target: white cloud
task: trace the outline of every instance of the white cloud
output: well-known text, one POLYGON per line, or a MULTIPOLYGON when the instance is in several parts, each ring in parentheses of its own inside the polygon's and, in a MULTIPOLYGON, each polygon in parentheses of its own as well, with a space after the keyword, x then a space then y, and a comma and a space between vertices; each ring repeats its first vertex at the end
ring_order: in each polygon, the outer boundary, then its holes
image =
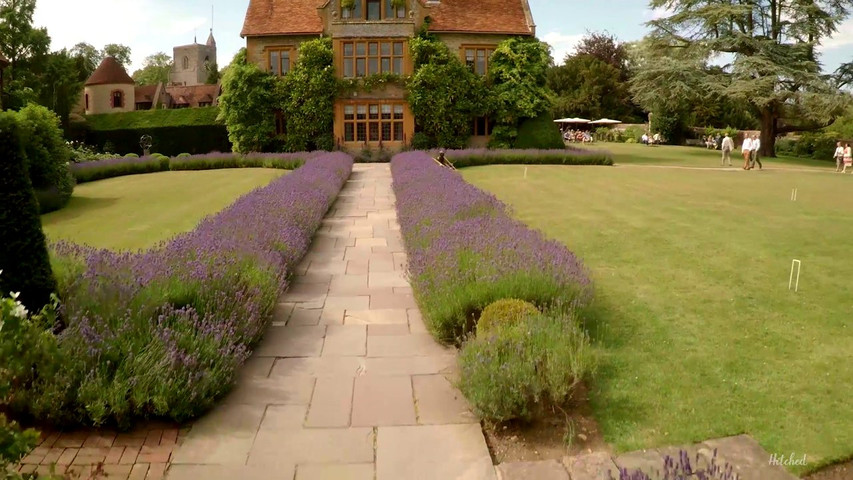
POLYGON ((566 55, 573 52, 584 36, 583 34, 579 34, 571 35, 558 32, 549 32, 542 37, 541 39, 551 45, 552 49, 553 49, 552 54, 556 63, 561 64, 564 62, 566 55))
POLYGON ((644 16, 652 20, 656 20, 670 16, 674 13, 674 10, 666 8, 659 7, 652 9, 645 9, 644 16))
POLYGON ((192 43, 192 33, 197 32, 202 43, 207 39, 208 18, 199 15, 197 11, 188 12, 190 7, 177 2, 169 3, 151 0, 39 0, 34 16, 34 25, 46 27, 52 40, 52 49, 69 48, 80 42, 86 42, 98 48, 110 43, 124 44, 132 47, 132 66, 130 71, 140 68, 145 57, 162 50, 171 55, 173 46, 192 43))
MULTIPOLYGON (((853 46, 853 18, 850 18, 838 25, 838 31, 831 37, 825 39, 819 49, 821 51, 833 50, 845 47, 853 46)), ((853 57, 853 52, 851 52, 851 57, 853 57)))

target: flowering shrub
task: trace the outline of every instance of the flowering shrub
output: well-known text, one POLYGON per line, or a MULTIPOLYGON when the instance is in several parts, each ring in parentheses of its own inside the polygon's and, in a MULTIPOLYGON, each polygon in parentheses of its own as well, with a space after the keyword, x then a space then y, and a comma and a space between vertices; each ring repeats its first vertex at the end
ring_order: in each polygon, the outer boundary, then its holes
MULTIPOLYGON (((56 350, 56 339, 49 330, 55 317, 55 300, 40 313, 30 316, 28 310, 18 299, 19 293, 11 293, 9 298, 0 293, 0 359, 4 359, 0 364, 0 411, 9 403, 13 389, 34 379, 33 365, 38 365, 51 372, 55 364, 52 356, 56 350)), ((21 478, 13 473, 14 466, 30 451, 34 448, 39 434, 33 429, 22 431, 15 422, 9 422, 4 415, 0 413, 0 478, 21 478)))
POLYGON ((560 165, 613 165, 613 161, 611 156, 608 152, 571 149, 549 150, 513 150, 465 149, 463 150, 450 150, 446 152, 446 157, 450 159, 457 168, 486 165, 503 164, 537 164, 560 165))
POLYGON ((639 469, 634 470, 620 469, 618 479, 614 477, 612 473, 609 474, 611 480, 690 480, 696 479, 705 480, 740 480, 740 475, 736 473, 734 467, 729 462, 722 463, 718 462, 718 452, 715 448, 709 461, 703 458, 697 453, 693 463, 686 450, 680 450, 678 460, 668 455, 664 457, 662 470, 658 470, 657 475, 652 476, 639 469))
POLYGON ((529 419, 543 413, 544 407, 564 405, 570 399, 578 384, 594 371, 596 358, 587 336, 570 310, 564 312, 552 311, 545 314, 533 314, 519 322, 494 324, 487 331, 480 331, 463 345, 459 356, 460 374, 459 387, 479 417, 490 421, 499 422, 515 419, 529 419))
POLYGON ((235 168, 263 168, 296 169, 304 163, 305 159, 313 157, 321 153, 269 154, 259 154, 255 153, 244 155, 232 153, 213 153, 197 155, 182 154, 171 158, 155 153, 149 156, 137 158, 129 156, 72 164, 71 170, 78 183, 81 183, 122 176, 167 171, 192 170, 205 170, 235 168))
POLYGON ((465 182, 459 174, 439 166, 424 152, 407 152, 394 157, 391 164, 399 219, 409 258, 410 280, 428 325, 434 335, 443 342, 458 342, 473 329, 478 313, 497 299, 512 298, 529 301, 541 307, 553 304, 584 304, 591 298, 592 285, 580 261, 563 244, 548 240, 540 233, 511 218, 505 205, 492 196, 465 182))
POLYGON ((151 250, 137 254, 109 252, 67 244, 55 245, 55 262, 67 328, 58 339, 57 372, 49 378, 38 378, 14 393, 13 408, 56 423, 117 424, 124 427, 138 417, 167 417, 181 422, 207 410, 232 387, 236 373, 268 325, 277 299, 286 287, 287 278, 307 250, 316 229, 352 170, 352 158, 339 152, 313 157, 300 169, 242 197, 221 213, 203 220, 197 228, 151 250))

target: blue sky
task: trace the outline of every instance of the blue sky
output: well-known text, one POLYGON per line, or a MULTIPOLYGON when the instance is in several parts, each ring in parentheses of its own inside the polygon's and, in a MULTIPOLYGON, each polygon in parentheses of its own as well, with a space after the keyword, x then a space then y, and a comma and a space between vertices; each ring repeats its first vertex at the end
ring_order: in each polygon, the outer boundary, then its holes
MULTIPOLYGON (((35 21, 37 25, 47 27, 53 40, 53 48, 70 47, 79 42, 88 42, 99 48, 108 43, 124 43, 132 48, 134 68, 138 68, 146 56, 161 51, 172 54, 172 47, 193 42, 194 33, 198 35, 199 42, 205 42, 211 23, 211 5, 215 6, 214 31, 218 43, 220 65, 227 64, 239 48, 245 44, 239 35, 249 0, 38 0, 35 21)), ((644 23, 656 16, 649 8, 647 0, 529 0, 537 26, 537 36, 553 45, 556 60, 560 61, 586 31, 607 31, 626 41, 640 39, 647 30, 644 23)), ((834 38, 828 40, 824 48, 823 64, 829 69, 835 69, 841 62, 853 61, 853 19, 848 19, 834 38)), ((477 0, 467 0, 475 4, 477 0)))

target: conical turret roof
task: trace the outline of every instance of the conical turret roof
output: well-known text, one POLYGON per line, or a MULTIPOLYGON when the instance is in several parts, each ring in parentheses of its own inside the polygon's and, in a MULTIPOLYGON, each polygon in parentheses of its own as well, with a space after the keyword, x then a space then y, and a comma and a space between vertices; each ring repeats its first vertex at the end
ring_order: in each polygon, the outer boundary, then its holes
POLYGON ((114 57, 109 56, 103 59, 99 66, 90 77, 85 84, 87 86, 113 84, 135 84, 134 80, 130 77, 126 71, 114 57))
POLYGON ((209 36, 207 40, 206 45, 210 47, 214 47, 216 46, 216 42, 213 35, 212 29, 211 28, 209 36))

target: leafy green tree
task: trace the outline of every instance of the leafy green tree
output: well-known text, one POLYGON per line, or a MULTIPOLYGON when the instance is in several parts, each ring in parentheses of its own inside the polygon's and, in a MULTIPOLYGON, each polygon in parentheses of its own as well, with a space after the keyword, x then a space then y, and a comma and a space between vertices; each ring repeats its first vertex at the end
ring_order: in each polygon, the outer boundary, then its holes
POLYGON ((143 64, 143 68, 134 72, 132 77, 138 85, 156 85, 160 83, 168 84, 172 65, 172 60, 170 56, 162 52, 147 56, 143 64))
POLYGON ((80 97, 83 87, 83 80, 79 62, 66 49, 48 54, 45 69, 36 76, 41 87, 38 95, 37 102, 53 111, 58 115, 62 125, 68 126, 69 117, 80 97))
POLYGON ((849 96, 838 91, 832 78, 821 73, 816 51, 821 40, 833 34, 848 15, 853 0, 754 0, 734 3, 730 0, 651 0, 650 6, 668 11, 668 16, 649 22, 654 29, 648 40, 651 61, 645 61, 632 82, 635 100, 650 111, 659 104, 687 104, 707 100, 708 95, 717 94, 749 106, 761 122, 762 155, 774 157, 776 136, 783 133, 818 129, 831 123, 849 101, 849 96), (722 68, 710 68, 710 62, 719 57, 732 58, 731 63, 722 68))
POLYGON ((507 125, 517 126, 522 118, 534 118, 550 110, 552 93, 547 86, 547 73, 553 62, 548 45, 534 38, 515 37, 500 43, 490 58, 489 69, 490 93, 495 100, 495 115, 498 122, 507 125))
POLYGON ((337 79, 334 72, 332 43, 330 38, 322 38, 303 42, 299 48, 298 60, 292 71, 277 83, 277 95, 281 112, 285 120, 286 128, 284 149, 288 151, 333 150, 334 140, 331 134, 334 120, 334 106, 337 93, 337 79))
POLYGON ((70 50, 70 54, 76 61, 78 70, 81 76, 80 80, 84 81, 89 78, 98 66, 103 58, 102 52, 90 44, 82 42, 77 44, 70 50))
POLYGON ((108 56, 114 57, 124 68, 128 68, 131 64, 131 51, 130 47, 120 44, 106 44, 102 51, 101 59, 108 56))
POLYGON ((484 81, 463 64, 456 55, 452 54, 446 44, 429 36, 422 36, 412 40, 411 47, 416 69, 407 86, 407 100, 418 124, 418 130, 429 139, 425 146, 438 146, 446 148, 459 148, 464 146, 469 137, 473 117, 484 115, 488 112, 484 81))
POLYGON ((4 73, 5 81, 3 107, 16 109, 37 98, 40 88, 35 73, 43 70, 50 44, 50 39, 45 29, 35 29, 32 22, 36 0, 0 0, 0 51, 9 60, 10 65, 4 73))
POLYGON ((222 86, 223 92, 219 99, 220 111, 218 119, 226 124, 231 142, 236 152, 251 152, 262 151, 270 145, 275 132, 274 113, 274 106, 278 103, 275 98, 276 84, 275 78, 267 72, 262 71, 258 66, 247 62, 245 49, 241 49, 235 56, 224 76, 222 86))
POLYGON ((59 117, 52 111, 44 106, 29 104, 16 114, 21 131, 29 177, 39 201, 39 210, 41 214, 60 209, 66 205, 71 197, 75 183, 69 164, 71 153, 62 135, 59 117))
POLYGON ((600 118, 604 117, 617 118, 625 121, 636 116, 635 110, 627 83, 621 80, 622 72, 611 64, 589 54, 576 54, 568 57, 563 65, 552 68, 548 73, 548 87, 555 92, 554 115, 560 117, 573 117, 600 118))
POLYGON ((221 73, 217 63, 207 63, 205 67, 207 73, 206 84, 210 85, 214 85, 220 82, 221 77, 221 73))

